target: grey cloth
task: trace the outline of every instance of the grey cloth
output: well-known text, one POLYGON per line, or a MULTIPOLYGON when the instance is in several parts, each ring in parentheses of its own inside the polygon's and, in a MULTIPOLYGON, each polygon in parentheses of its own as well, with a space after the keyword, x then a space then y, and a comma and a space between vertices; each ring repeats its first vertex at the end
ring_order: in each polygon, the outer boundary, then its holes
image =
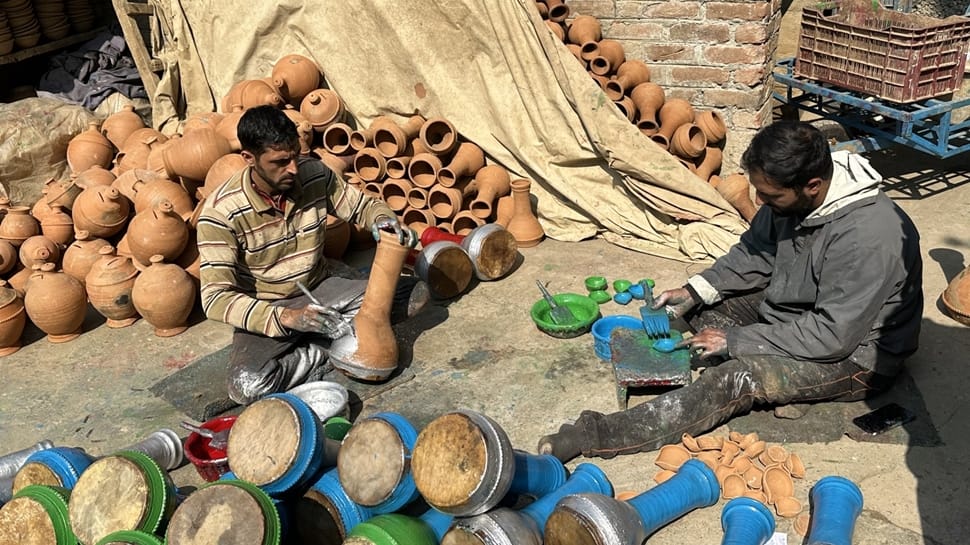
POLYGON ((916 351, 922 315, 922 265, 918 232, 909 217, 875 186, 880 182, 865 162, 855 156, 833 154, 836 171, 824 204, 806 218, 776 216, 769 207, 762 207, 737 245, 705 271, 688 282, 704 297, 705 282, 716 290, 718 299, 763 288, 766 297, 759 307, 760 323, 726 329, 730 356, 775 356, 822 363, 835 363, 846 359, 884 375, 896 375, 899 361, 916 351))

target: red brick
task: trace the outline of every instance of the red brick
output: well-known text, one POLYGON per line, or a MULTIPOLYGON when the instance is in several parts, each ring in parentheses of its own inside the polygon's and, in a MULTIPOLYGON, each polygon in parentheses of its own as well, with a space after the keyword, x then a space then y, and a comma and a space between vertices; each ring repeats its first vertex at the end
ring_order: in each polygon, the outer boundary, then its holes
POLYGON ((697 18, 700 14, 700 3, 696 2, 689 2, 667 1, 648 6, 644 11, 644 16, 647 17, 680 19, 678 18, 697 18))
POLYGON ((730 80, 730 71, 724 68, 695 66, 685 67, 672 67, 671 72, 671 78, 672 82, 684 85, 701 84, 700 86, 709 86, 722 85, 726 83, 730 80))
POLYGON ((706 42, 723 43, 728 41, 730 37, 730 27, 726 24, 718 24, 704 23, 686 22, 672 25, 669 30, 669 37, 671 41, 706 42))
POLYGON ((631 39, 660 39, 664 37, 664 26, 656 23, 633 22, 627 21, 615 21, 609 28, 609 32, 604 32, 604 37, 608 37, 615 40, 624 38, 631 39))
POLYGON ((766 72, 763 66, 755 66, 757 67, 742 68, 735 70, 733 79, 735 83, 741 84, 749 87, 753 87, 765 83, 766 76, 766 72))
POLYGON ((763 45, 723 46, 709 46, 704 49, 703 57, 710 62, 721 64, 764 64, 769 58, 767 47, 763 45))
POLYGON ((769 3, 755 0, 737 3, 725 3, 711 2, 706 4, 706 18, 711 19, 738 20, 757 21, 765 19, 771 12, 771 7, 769 3))
POLYGON ((741 108, 753 110, 761 107, 764 103, 763 93, 758 89, 743 90, 725 89, 708 89, 704 91, 704 104, 712 108, 735 106, 741 108))
POLYGON ((695 61, 695 49, 692 45, 682 44, 642 44, 639 49, 641 53, 638 58, 645 61, 661 62, 680 61, 695 61))
POLYGON ((760 23, 742 23, 735 28, 735 42, 745 44, 760 44, 766 42, 768 38, 768 25, 760 23))
POLYGON ((598 18, 613 18, 616 14, 615 5, 613 0, 571 0, 567 3, 570 8, 570 18, 574 17, 578 15, 586 15, 598 18))

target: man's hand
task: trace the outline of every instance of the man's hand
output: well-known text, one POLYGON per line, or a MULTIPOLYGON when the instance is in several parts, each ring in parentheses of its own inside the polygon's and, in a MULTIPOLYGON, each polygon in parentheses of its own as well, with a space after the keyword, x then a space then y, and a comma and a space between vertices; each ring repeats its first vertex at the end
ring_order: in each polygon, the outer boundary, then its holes
POLYGON ((351 327, 339 312, 331 308, 323 307, 314 304, 310 304, 304 307, 295 309, 285 308, 281 311, 280 320, 281 324, 289 330, 320 334, 331 339, 335 339, 343 336, 351 331, 351 327))
POLYGON ((656 295, 652 309, 659 309, 667 305, 668 316, 672 319, 681 318, 697 304, 691 295, 690 291, 683 287, 664 291, 657 296, 656 295))
POLYGON ((392 232, 396 234, 401 245, 410 248, 414 248, 418 241, 417 234, 411 228, 402 226, 397 219, 384 216, 379 216, 371 228, 372 234, 375 241, 379 241, 380 237, 380 231, 392 232))
POLYGON ((726 333, 723 329, 713 328, 705 328, 700 331, 688 339, 684 339, 677 344, 676 348, 688 347, 701 359, 705 359, 714 356, 728 356, 728 347, 726 333))

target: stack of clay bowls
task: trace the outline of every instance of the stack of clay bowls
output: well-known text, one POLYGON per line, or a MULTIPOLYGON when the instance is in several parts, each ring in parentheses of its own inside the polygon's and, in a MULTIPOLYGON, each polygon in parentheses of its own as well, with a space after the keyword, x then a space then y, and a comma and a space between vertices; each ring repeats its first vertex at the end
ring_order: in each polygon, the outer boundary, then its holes
POLYGON ((5 0, 0 3, 0 7, 5 13, 14 38, 16 46, 23 49, 33 47, 41 40, 41 27, 36 17, 30 0, 5 0))
POLYGON ((66 37, 70 31, 69 21, 65 12, 64 0, 34 0, 34 6, 43 35, 50 40, 57 40, 66 37))
POLYGON ((65 4, 66 12, 69 18, 71 27, 78 32, 85 32, 94 28, 95 22, 95 14, 88 0, 66 0, 65 4))
POLYGON ((5 55, 13 51, 15 46, 13 33, 9 26, 9 22, 4 11, 0 9, 0 55, 5 55))

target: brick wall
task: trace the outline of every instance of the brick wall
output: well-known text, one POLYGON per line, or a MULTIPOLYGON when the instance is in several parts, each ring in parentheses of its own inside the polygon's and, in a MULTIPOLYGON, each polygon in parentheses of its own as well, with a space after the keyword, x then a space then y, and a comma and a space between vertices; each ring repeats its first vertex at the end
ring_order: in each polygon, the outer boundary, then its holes
POLYGON ((724 170, 736 167, 741 155, 757 129, 771 121, 771 107, 769 77, 781 21, 781 0, 568 0, 572 15, 589 15, 597 18, 602 25, 604 38, 616 40, 623 44, 627 57, 644 61, 651 67, 651 80, 662 86, 667 96, 687 99, 698 109, 714 109, 723 115, 729 129, 726 145, 724 170))

